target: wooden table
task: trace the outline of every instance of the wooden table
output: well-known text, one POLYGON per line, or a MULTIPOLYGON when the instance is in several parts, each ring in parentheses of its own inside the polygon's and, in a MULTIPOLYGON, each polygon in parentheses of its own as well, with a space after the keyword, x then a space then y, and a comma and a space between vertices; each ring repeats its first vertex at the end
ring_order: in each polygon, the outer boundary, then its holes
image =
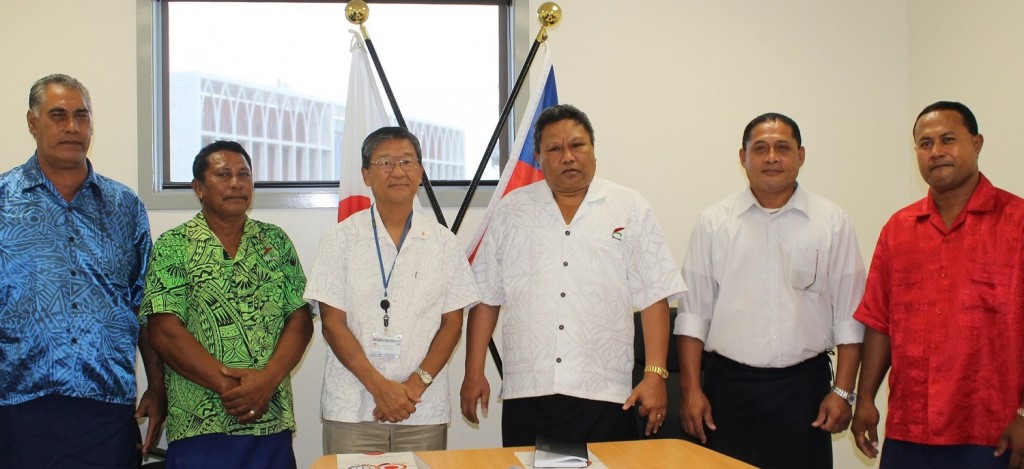
MULTIPOLYGON (((651 439, 647 440, 597 443, 589 443, 587 448, 610 469, 631 468, 647 469, 662 468, 706 468, 710 469, 753 468, 750 465, 692 443, 676 439, 651 439)), ((533 447, 517 447, 415 452, 418 456, 433 469, 507 469, 511 467, 522 467, 514 452, 533 451, 533 447)), ((337 463, 334 455, 326 455, 315 461, 310 469, 337 469, 337 463)))

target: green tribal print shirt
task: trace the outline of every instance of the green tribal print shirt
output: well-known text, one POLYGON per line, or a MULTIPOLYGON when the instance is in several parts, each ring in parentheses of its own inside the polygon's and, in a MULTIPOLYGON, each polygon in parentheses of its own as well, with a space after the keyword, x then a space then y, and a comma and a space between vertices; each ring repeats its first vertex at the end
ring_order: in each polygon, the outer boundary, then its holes
MULTIPOLYGON (((250 219, 246 221, 241 243, 234 259, 229 259, 220 241, 209 228, 203 214, 199 213, 189 221, 164 233, 155 243, 150 261, 140 315, 143 319, 154 314, 169 313, 178 316, 185 326, 214 357, 228 367, 261 369, 268 363, 289 315, 304 304, 302 297, 306 279, 294 248, 288 236, 277 226, 250 219)), ((295 428, 290 378, 286 377, 269 403, 269 411, 256 423, 241 424, 225 410, 217 393, 185 378, 167 367, 166 376, 168 399, 168 441, 208 434, 221 433, 236 435, 268 435, 295 428)))

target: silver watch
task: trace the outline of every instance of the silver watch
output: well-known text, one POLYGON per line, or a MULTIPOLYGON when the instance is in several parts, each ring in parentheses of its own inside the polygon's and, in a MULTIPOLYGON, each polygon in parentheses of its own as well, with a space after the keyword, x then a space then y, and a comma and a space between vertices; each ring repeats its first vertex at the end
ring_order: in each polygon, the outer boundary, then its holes
POLYGON ((852 406, 855 404, 857 396, 855 392, 850 391, 846 391, 840 388, 833 386, 830 390, 848 403, 848 404, 852 406))
POLYGON ((428 386, 432 383, 433 377, 429 373, 424 370, 420 368, 416 368, 414 371, 415 374, 417 374, 423 383, 428 386))

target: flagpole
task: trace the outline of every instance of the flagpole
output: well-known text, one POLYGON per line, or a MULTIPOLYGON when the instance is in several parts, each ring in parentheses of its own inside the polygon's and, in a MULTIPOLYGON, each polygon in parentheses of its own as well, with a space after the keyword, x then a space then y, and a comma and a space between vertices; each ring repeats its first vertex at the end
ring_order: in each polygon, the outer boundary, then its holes
MULTIPOLYGON (((532 65, 540 45, 547 40, 547 27, 554 27, 560 22, 562 13, 560 7, 552 2, 546 2, 538 8, 538 19, 541 25, 540 30, 526 58, 524 65, 502 110, 497 124, 468 189, 465 197, 452 227, 452 232, 457 233, 460 227, 486 167, 487 162, 498 141, 501 131, 511 112, 513 106, 532 65)), ((503 378, 503 364, 500 353, 492 336, 487 345, 499 376, 503 378)), ((506 167, 506 171, 512 170, 506 167)))
MULTIPOLYGON (((368 34, 365 24, 369 14, 369 8, 364 0, 350 0, 346 6, 346 17, 350 23, 358 25, 365 44, 384 89, 399 126, 408 130, 408 128, 380 61, 374 45, 368 34)), ((425 167, 422 176, 422 183, 438 223, 446 227, 448 226, 430 182, 425 167)))
MULTIPOLYGON (((467 191, 466 195, 451 228, 457 234, 481 179, 491 154, 496 146, 502 130, 515 104, 516 99, 528 74, 540 45, 547 40, 547 27, 554 27, 560 22, 562 13, 561 9, 556 3, 546 2, 540 6, 537 13, 541 27, 527 56, 523 67, 503 108, 496 126, 467 191)), ((500 360, 497 356, 493 340, 490 344, 500 371, 500 360)))

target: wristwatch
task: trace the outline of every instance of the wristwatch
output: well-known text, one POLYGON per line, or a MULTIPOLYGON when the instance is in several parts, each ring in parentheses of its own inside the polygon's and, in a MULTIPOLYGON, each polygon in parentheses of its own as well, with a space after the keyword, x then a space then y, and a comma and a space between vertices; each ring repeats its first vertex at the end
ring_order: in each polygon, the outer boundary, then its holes
POLYGON ((668 379, 669 373, 665 368, 658 366, 651 365, 647 365, 644 369, 644 373, 654 373, 664 379, 668 379))
POLYGON ((850 391, 846 391, 840 388, 833 386, 831 390, 834 393, 844 400, 852 406, 855 404, 857 396, 855 392, 850 391))
POLYGON ((423 383, 428 386, 433 382, 433 377, 429 373, 425 371, 420 368, 416 368, 414 371, 415 374, 417 374, 423 383))

